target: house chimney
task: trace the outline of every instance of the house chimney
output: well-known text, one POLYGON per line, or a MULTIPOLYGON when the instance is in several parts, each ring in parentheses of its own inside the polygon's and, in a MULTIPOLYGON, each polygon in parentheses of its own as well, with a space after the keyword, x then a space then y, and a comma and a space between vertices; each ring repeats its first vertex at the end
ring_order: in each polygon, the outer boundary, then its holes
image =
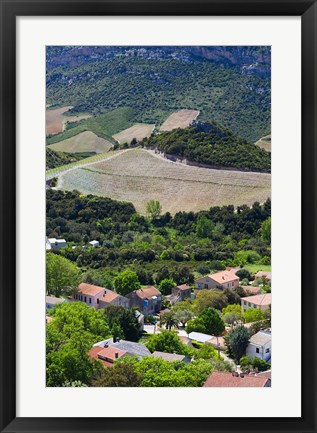
POLYGON ((117 351, 115 354, 115 359, 119 359, 118 358, 119 355, 117 351))

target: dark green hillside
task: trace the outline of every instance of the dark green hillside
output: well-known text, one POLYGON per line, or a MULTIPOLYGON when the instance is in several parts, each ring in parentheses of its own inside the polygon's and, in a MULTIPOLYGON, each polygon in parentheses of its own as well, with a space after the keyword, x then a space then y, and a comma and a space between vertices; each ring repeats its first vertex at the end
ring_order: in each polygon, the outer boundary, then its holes
POLYGON ((269 153, 255 145, 247 142, 225 129, 211 125, 198 123, 196 126, 185 129, 179 129, 169 132, 158 134, 143 140, 142 144, 146 147, 153 147, 166 154, 175 155, 193 162, 214 166, 256 171, 270 172, 271 162, 269 153))
MULTIPOLYGON (((58 62, 54 56, 47 71, 47 104, 73 105, 74 109, 68 114, 87 112, 97 117, 113 109, 125 107, 133 107, 135 114, 135 121, 139 122, 161 124, 173 111, 184 108, 201 110, 200 120, 219 123, 229 128, 238 135, 253 142, 270 133, 270 77, 253 75, 247 71, 252 71, 252 66, 236 65, 232 62, 229 68, 218 61, 208 60, 203 57, 195 57, 191 54, 178 53, 175 58, 164 52, 164 46, 160 52, 148 50, 146 55, 142 56, 130 49, 122 50, 114 55, 110 51, 94 61, 89 57, 89 48, 86 47, 86 54, 77 62, 66 61, 57 66, 58 62)), ((94 119, 88 119, 80 125, 88 125, 94 119)))

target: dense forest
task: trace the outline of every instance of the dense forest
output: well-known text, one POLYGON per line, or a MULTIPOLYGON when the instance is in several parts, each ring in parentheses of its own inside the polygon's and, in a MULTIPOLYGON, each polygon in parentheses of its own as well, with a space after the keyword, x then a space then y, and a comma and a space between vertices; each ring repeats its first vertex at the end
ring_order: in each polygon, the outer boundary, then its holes
POLYGON ((271 163, 270 154, 264 150, 239 138, 226 129, 207 124, 198 123, 194 126, 186 129, 179 129, 169 132, 157 134, 143 140, 142 145, 146 147, 156 148, 165 154, 175 155, 192 162, 206 164, 210 166, 234 168, 244 170, 248 170, 270 172, 271 163))
POLYGON ((51 47, 48 52, 46 81, 47 85, 47 104, 56 105, 74 105, 68 114, 86 112, 93 115, 97 122, 99 117, 111 110, 123 107, 132 107, 136 114, 134 121, 161 125, 171 112, 183 108, 198 109, 201 121, 216 122, 228 127, 236 134, 250 141, 254 142, 261 137, 270 133, 270 51, 268 47, 252 47, 253 50, 236 51, 227 47, 226 53, 214 52, 210 49, 200 50, 187 50, 165 47, 134 48, 130 47, 103 47, 102 53, 95 47, 87 47, 76 55, 66 47, 51 47))
POLYGON ((69 245, 57 253, 72 261, 84 272, 88 270, 92 282, 111 287, 115 276, 124 269, 129 268, 137 273, 141 284, 157 284, 164 279, 171 278, 178 284, 193 282, 195 275, 223 269, 227 266, 243 266, 251 263, 270 264, 270 238, 264 229, 270 219, 271 203, 269 199, 262 205, 255 203, 252 207, 242 206, 236 209, 232 206, 213 207, 206 211, 197 213, 189 212, 179 212, 173 217, 168 213, 155 217, 139 215, 132 204, 114 201, 108 198, 81 195, 77 192, 62 192, 49 189, 47 193, 47 237, 64 237, 69 245), (101 243, 100 248, 81 248, 94 238, 101 243))

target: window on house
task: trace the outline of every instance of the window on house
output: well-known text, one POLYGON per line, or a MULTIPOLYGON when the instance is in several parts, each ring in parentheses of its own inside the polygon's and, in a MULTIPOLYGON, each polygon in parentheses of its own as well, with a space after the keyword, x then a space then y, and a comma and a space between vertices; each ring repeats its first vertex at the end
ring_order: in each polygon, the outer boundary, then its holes
POLYGON ((97 299, 97 304, 99 304, 99 299, 97 299))
POLYGON ((266 350, 266 353, 269 353, 270 351, 270 349, 268 347, 266 350))
POLYGON ((260 352, 259 348, 256 348, 256 353, 259 353, 260 352))
POLYGON ((207 289, 208 289, 208 284, 204 284, 204 288, 207 289))
POLYGON ((91 298, 89 298, 89 302, 91 305, 91 298))
POLYGON ((84 302, 88 301, 87 300, 86 296, 85 295, 84 302))

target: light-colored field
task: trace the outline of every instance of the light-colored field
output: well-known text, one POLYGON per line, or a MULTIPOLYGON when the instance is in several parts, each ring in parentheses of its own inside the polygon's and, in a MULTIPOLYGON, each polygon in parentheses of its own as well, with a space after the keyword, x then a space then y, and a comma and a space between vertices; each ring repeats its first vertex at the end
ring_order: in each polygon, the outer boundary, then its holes
POLYGON ((136 124, 131 127, 124 130, 114 135, 113 134, 113 138, 117 140, 120 143, 126 143, 130 144, 133 138, 136 138, 137 141, 141 141, 145 138, 150 136, 155 127, 155 124, 136 124))
POLYGON ((179 211, 196 211, 208 209, 212 206, 251 204, 256 201, 263 202, 271 195, 271 174, 209 169, 189 166, 160 158, 143 149, 130 149, 110 159, 91 164, 87 167, 77 168, 60 174, 58 188, 69 190, 76 189, 85 194, 94 194, 122 201, 132 202, 140 213, 145 213, 146 204, 150 199, 160 200, 164 212, 168 211, 174 214, 179 211))
POLYGON ((266 135, 268 136, 263 137, 255 143, 258 146, 264 149, 269 152, 271 152, 271 135, 266 135))
POLYGON ((46 180, 49 180, 55 177, 62 179, 62 175, 72 170, 74 170, 80 167, 86 167, 101 161, 115 157, 116 157, 122 153, 126 152, 128 150, 118 150, 116 151, 109 151, 101 154, 97 154, 65 165, 46 170, 46 180))
POLYGON ((113 144, 106 140, 97 136, 97 135, 90 131, 85 131, 70 138, 53 144, 48 146, 50 148, 56 151, 68 152, 69 153, 89 152, 102 153, 106 152, 112 148, 113 144))
POLYGON ((73 122, 77 121, 91 117, 90 115, 68 116, 64 116, 64 113, 74 107, 71 106, 67 106, 56 109, 46 109, 46 135, 52 134, 56 134, 63 131, 66 122, 73 122))
POLYGON ((185 128, 191 125, 192 122, 198 117, 199 113, 199 111, 195 110, 183 109, 173 113, 167 118, 163 124, 162 124, 160 129, 163 131, 170 131, 174 129, 181 128, 185 128))

